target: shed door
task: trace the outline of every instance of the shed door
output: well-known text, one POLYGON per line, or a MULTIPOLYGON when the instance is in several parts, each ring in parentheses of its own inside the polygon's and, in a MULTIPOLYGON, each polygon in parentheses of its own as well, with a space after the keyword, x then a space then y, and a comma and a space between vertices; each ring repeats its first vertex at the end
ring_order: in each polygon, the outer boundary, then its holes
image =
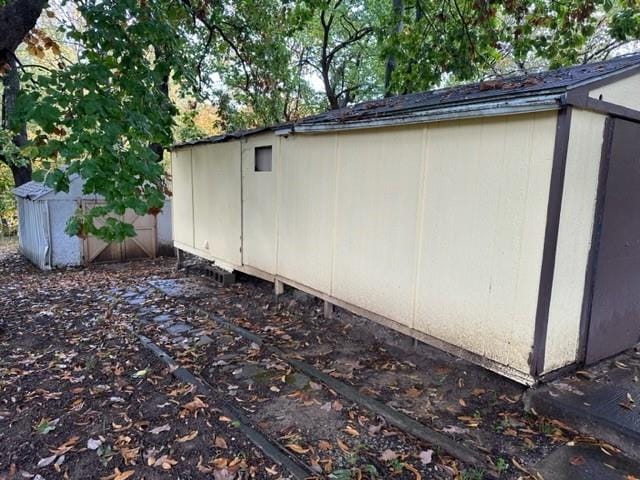
MULTIPOLYGON (((119 261, 143 258, 154 258, 156 253, 157 248, 156 217, 152 215, 148 215, 140 216, 131 211, 127 211, 124 217, 124 221, 133 225, 136 233, 135 237, 127 239, 123 242, 114 242, 108 243, 91 235, 84 240, 84 264, 102 262, 119 261)), ((83 201, 82 203, 85 210, 91 209, 97 203, 94 201, 83 201)), ((97 219, 95 224, 101 227, 101 220, 97 219)))
POLYGON ((275 274, 276 260, 276 196, 277 180, 276 176, 277 162, 277 142, 272 134, 249 137, 242 147, 242 263, 270 274, 275 274))
POLYGON ((608 154, 602 161, 608 162, 608 167, 601 220, 597 226, 600 238, 595 263, 592 304, 586 355, 586 362, 590 363, 615 354, 633 346, 640 341, 640 124, 615 118, 610 126, 614 130, 609 133, 611 142, 608 154))

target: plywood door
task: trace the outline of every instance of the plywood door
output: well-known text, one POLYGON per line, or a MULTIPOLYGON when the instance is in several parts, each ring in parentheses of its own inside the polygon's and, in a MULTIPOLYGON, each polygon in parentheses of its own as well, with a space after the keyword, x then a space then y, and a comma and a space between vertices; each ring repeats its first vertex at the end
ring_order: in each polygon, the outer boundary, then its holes
MULTIPOLYGON (((127 211, 123 217, 124 221, 133 225, 136 233, 135 237, 127 239, 123 242, 106 242, 93 236, 87 237, 84 241, 84 264, 93 263, 119 261, 143 258, 154 258, 157 250, 156 216, 150 215, 139 216, 132 211, 127 211)), ((89 210, 99 202, 93 201, 82 201, 83 210, 89 210)), ((95 225, 99 227, 103 225, 104 221, 96 218, 95 225)))
POLYGON ((278 148, 276 138, 272 133, 250 137, 242 146, 242 215, 243 219, 242 242, 242 264, 249 266, 271 274, 276 274, 276 239, 277 209, 276 205, 277 191, 278 148), (256 166, 256 153, 258 149, 271 147, 271 170, 256 171, 263 165, 256 166))
POLYGON ((609 133, 611 142, 608 153, 603 160, 608 163, 603 204, 601 208, 601 220, 595 225, 599 232, 595 264, 593 291, 586 357, 588 364, 615 354, 640 342, 640 124, 617 119, 609 121, 609 133))

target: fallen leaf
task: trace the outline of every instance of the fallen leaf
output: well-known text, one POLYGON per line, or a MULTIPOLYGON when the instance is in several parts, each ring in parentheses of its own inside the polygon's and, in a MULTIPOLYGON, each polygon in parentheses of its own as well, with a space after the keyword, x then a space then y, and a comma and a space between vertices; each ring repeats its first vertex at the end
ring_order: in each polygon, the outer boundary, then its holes
POLYGON ((228 447, 226 442, 224 438, 220 436, 216 436, 214 440, 214 445, 219 448, 223 449, 227 449, 228 447))
POLYGON ((398 455, 393 451, 389 449, 385 449, 379 457, 380 460, 385 461, 391 461, 397 459, 398 455))
POLYGON ((189 412, 194 412, 200 409, 206 408, 208 406, 198 397, 194 397, 194 400, 183 405, 183 409, 189 412))
POLYGON ((149 369, 147 368, 143 369, 136 372, 131 376, 134 378, 141 378, 145 376, 149 373, 149 369))
POLYGON ((58 455, 55 454, 51 456, 43 458, 37 463, 37 467, 41 468, 47 466, 51 464, 55 461, 58 456, 58 455))
POLYGON ((318 448, 322 451, 326 451, 331 449, 332 447, 331 443, 325 440, 319 440, 318 443, 318 448))
POLYGON ((176 440, 177 442, 182 443, 193 440, 198 434, 198 432, 199 431, 195 430, 184 436, 180 437, 179 436, 176 440))
POLYGON ((419 457, 423 465, 427 465, 431 464, 434 451, 430 449, 429 450, 423 451, 420 452, 419 457))
POLYGON ((344 431, 351 436, 355 437, 360 435, 359 432, 349 425, 348 424, 344 431))
POLYGON ((288 448, 296 453, 301 454, 302 454, 306 453, 310 451, 309 449, 306 449, 296 444, 288 444, 287 447, 288 448))
POLYGON ((87 449, 91 450, 95 450, 99 448, 102 444, 102 441, 98 439, 94 439, 90 438, 87 441, 87 449))
POLYGON ((166 431, 170 431, 171 428, 169 424, 165 424, 165 425, 160 426, 149 430, 149 432, 155 435, 157 435, 161 433, 166 431))
POLYGON ((344 442, 339 438, 336 439, 336 440, 339 447, 343 452, 348 453, 350 452, 350 449, 346 443, 344 442))

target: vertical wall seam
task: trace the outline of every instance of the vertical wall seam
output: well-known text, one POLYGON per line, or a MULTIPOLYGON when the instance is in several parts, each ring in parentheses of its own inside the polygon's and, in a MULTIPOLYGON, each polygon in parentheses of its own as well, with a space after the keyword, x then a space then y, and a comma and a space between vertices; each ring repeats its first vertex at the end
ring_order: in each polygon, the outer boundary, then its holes
POLYGON ((571 118, 571 107, 566 107, 558 112, 552 169, 550 181, 545 230, 543 254, 538 293, 538 297, 535 320, 534 341, 530 360, 530 372, 532 377, 537 378, 544 370, 546 339, 554 271, 562 201, 564 186, 564 179, 570 132, 571 118))
POLYGON ((190 175, 191 199, 192 203, 191 204, 191 215, 192 237, 192 243, 191 247, 196 248, 195 225, 196 220, 195 217, 195 202, 194 193, 195 189, 194 186, 193 167, 194 169, 193 160, 193 149, 189 149, 189 153, 190 175))
MULTIPOLYGON (((514 294, 514 305, 517 305, 521 280, 522 268, 522 258, 523 244, 525 237, 527 221, 527 205, 529 205, 530 187, 534 158, 534 140, 536 129, 539 125, 541 115, 534 115, 534 120, 528 126, 529 129, 528 142, 526 150, 530 154, 527 162, 527 177, 525 186, 524 199, 523 203, 524 207, 522 218, 521 230, 518 236, 518 266, 516 270, 516 274, 514 294)), ((510 332, 510 338, 513 338, 516 327, 513 323, 510 332)), ((540 288, 539 285, 536 294, 539 296, 540 288)), ((534 325, 534 343, 535 341, 535 323, 534 325)), ((551 182, 551 174, 550 175, 551 182)))
MULTIPOLYGON (((491 248, 492 255, 491 262, 491 269, 489 273, 489 282, 486 306, 486 311, 482 313, 490 312, 493 300, 494 284, 494 272, 500 269, 496 267, 498 250, 496 246, 499 236, 500 222, 497 220, 493 229, 491 248)), ((504 175, 508 171, 506 167, 507 159, 506 161, 507 141, 509 137, 507 121, 503 119, 501 123, 502 127, 502 136, 500 170, 500 174, 504 175)), ((495 211, 496 218, 500 218, 501 211, 501 207, 503 203, 504 189, 504 181, 499 183, 498 194, 496 198, 495 211)), ((489 349, 486 337, 482 342, 482 353, 485 354, 489 349)), ((484 127, 486 124, 486 120, 482 118, 483 132, 484 137, 484 127)), ((513 302, 515 303, 518 299, 514 297, 513 302)))
POLYGON ((339 133, 334 133, 334 175, 333 208, 332 235, 331 258, 331 268, 329 292, 331 296, 335 296, 334 287, 335 261, 336 253, 337 222, 338 204, 338 198, 339 168, 340 164, 339 157, 339 133))
POLYGON ((275 257, 274 274, 278 276, 279 254, 279 231, 280 209, 280 200, 281 196, 280 187, 282 183, 281 180, 282 168, 281 163, 282 155, 281 151, 282 143, 282 136, 276 136, 275 153, 275 158, 272 158, 272 166, 274 160, 275 162, 275 214, 275 257))
POLYGON ((416 329, 417 304, 418 290, 420 278, 420 270, 422 258, 422 245, 424 222, 424 214, 426 206, 426 189, 428 161, 429 161, 428 149, 430 137, 430 127, 423 127, 421 165, 419 179, 419 190, 417 215, 416 224, 416 237, 415 250, 416 248, 415 260, 413 290, 411 328, 416 329))
POLYGON ((240 194, 240 260, 240 265, 244 265, 244 198, 243 163, 243 154, 242 141, 238 141, 239 155, 239 172, 240 194))

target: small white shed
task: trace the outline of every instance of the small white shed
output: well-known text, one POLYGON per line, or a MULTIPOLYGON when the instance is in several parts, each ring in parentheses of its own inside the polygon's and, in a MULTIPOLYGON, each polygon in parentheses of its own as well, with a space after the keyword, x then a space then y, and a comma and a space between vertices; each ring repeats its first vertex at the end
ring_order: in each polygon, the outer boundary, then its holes
POLYGON ((66 235, 65 230, 67 220, 79 208, 90 208, 100 201, 100 197, 82 193, 83 181, 79 175, 71 175, 69 192, 56 192, 41 182, 31 181, 14 189, 17 203, 19 247, 21 253, 41 269, 86 265, 93 262, 110 261, 118 261, 148 257, 153 258, 158 254, 172 252, 171 208, 169 199, 165 200, 165 208, 157 215, 138 216, 132 212, 125 214, 125 220, 133 224, 136 230, 136 237, 120 242, 107 243, 94 237, 82 238, 66 235))

